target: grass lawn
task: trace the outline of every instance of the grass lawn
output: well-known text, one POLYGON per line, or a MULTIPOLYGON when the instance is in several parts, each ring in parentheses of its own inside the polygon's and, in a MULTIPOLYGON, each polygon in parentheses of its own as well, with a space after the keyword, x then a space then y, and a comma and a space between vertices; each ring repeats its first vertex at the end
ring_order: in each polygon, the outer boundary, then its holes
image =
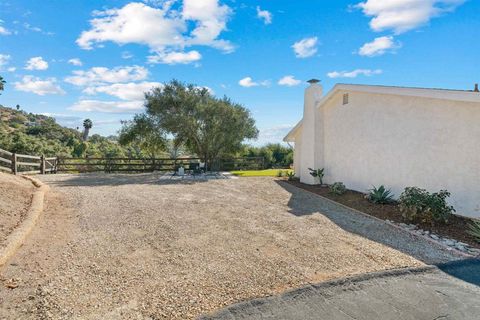
POLYGON ((277 177, 280 170, 281 172, 282 170, 282 176, 286 176, 286 172, 291 172, 294 170, 288 169, 268 169, 266 170, 255 170, 235 171, 231 171, 231 173, 237 176, 246 177, 262 177, 260 176, 277 177))

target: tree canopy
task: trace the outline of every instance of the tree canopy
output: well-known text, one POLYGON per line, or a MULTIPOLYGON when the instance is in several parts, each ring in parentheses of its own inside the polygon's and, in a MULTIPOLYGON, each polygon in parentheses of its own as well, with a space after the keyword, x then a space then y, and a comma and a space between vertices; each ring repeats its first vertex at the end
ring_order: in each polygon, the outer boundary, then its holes
POLYGON ((146 114, 136 115, 132 123, 123 125, 121 141, 127 141, 122 138, 134 133, 142 124, 149 124, 141 128, 152 131, 165 137, 170 136, 177 143, 183 144, 191 153, 195 154, 210 163, 221 155, 238 152, 242 147, 242 142, 246 139, 253 139, 257 137, 258 131, 248 109, 237 103, 232 102, 228 97, 220 98, 214 97, 207 88, 203 88, 190 84, 185 84, 175 80, 155 89, 145 95, 146 114))

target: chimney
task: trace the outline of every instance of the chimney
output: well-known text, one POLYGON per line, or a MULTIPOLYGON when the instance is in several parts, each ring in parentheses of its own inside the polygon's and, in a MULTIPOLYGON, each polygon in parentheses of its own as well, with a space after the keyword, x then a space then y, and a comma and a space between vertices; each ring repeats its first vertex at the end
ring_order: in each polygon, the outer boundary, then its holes
POLYGON ((304 100, 304 110, 302 122, 302 128, 300 152, 301 156, 300 173, 300 178, 302 182, 309 184, 314 184, 315 180, 309 173, 308 167, 316 169, 316 153, 315 149, 317 136, 316 135, 318 118, 317 103, 322 97, 322 93, 323 89, 321 85, 319 85, 320 80, 314 79, 306 81, 311 85, 305 89, 304 100))
POLYGON ((478 85, 478 83, 476 83, 474 87, 474 90, 472 91, 476 92, 480 92, 478 85))

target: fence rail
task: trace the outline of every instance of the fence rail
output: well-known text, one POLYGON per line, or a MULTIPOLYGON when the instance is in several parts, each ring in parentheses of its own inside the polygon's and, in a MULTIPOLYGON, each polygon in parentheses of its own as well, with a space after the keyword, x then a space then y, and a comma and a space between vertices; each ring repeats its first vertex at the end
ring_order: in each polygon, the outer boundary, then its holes
MULTIPOLYGON (((47 157, 43 156, 18 154, 0 149, 0 171, 16 174, 42 174, 62 172, 121 172, 138 173, 158 171, 176 171, 179 167, 183 167, 187 170, 193 170, 198 169, 202 159, 185 157, 177 158, 101 158, 97 157, 89 158, 69 158, 47 157)), ((240 158, 218 159, 210 164, 209 170, 216 171, 247 170, 264 169, 264 157, 244 157, 240 158)))
POLYGON ((19 154, 14 153, 1 149, 0 150, 0 171, 7 172, 15 174, 37 174, 56 173, 57 169, 57 157, 52 157, 38 156, 19 154))
MULTIPOLYGON (((199 158, 107 158, 96 158, 59 158, 57 164, 57 172, 126 172, 137 173, 159 171, 175 171, 181 166, 188 170, 194 170, 203 160, 199 158)), ((211 170, 219 171, 256 169, 263 169, 264 165, 264 157, 249 157, 244 158, 218 159, 211 164, 211 170)))

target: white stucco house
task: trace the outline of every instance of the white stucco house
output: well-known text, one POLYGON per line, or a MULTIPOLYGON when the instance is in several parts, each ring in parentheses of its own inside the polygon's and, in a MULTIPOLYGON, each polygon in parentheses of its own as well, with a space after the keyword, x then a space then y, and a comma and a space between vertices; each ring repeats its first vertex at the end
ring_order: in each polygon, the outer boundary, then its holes
POLYGON ((470 91, 398 87, 363 85, 337 84, 325 96, 318 80, 310 80, 310 86, 305 90, 303 119, 287 134, 283 141, 294 143, 294 170, 303 183, 314 184, 307 168, 325 168, 325 183, 341 181, 350 189, 365 192, 373 186, 385 185, 399 196, 405 187, 416 186, 433 192, 444 188, 451 192, 450 202, 460 215, 480 218, 480 94, 477 87, 470 91))

